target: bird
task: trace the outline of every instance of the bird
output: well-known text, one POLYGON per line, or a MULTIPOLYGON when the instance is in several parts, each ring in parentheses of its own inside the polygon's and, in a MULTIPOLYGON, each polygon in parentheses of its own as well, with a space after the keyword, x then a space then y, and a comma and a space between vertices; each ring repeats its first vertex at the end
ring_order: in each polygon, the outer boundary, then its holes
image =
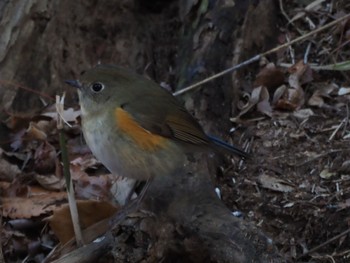
POLYGON ((198 122, 172 94, 153 81, 128 69, 114 65, 106 65, 100 64, 82 73, 78 80, 67 80, 66 83, 78 89, 79 102, 81 107, 82 129, 84 137, 93 154, 111 173, 141 181, 147 181, 158 176, 170 174, 176 169, 184 165, 188 153, 199 151, 223 151, 235 154, 245 158, 249 158, 249 154, 235 146, 226 143, 215 137, 206 134, 198 122))

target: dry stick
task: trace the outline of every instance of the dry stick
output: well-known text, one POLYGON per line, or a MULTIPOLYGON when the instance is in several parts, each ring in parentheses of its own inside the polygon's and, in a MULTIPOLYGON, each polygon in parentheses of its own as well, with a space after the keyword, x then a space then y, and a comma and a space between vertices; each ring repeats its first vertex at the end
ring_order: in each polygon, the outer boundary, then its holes
POLYGON ((302 35, 302 31, 297 27, 295 26, 294 21, 291 20, 285 11, 283 5, 283 0, 279 0, 279 5, 282 15, 285 17, 289 24, 293 25, 300 35, 302 35))
POLYGON ((252 63, 259 60, 262 57, 278 51, 293 44, 301 41, 307 38, 328 28, 335 25, 340 22, 346 19, 350 18, 350 14, 348 14, 327 24, 323 26, 295 39, 289 42, 269 50, 263 53, 261 53, 239 64, 229 68, 223 71, 203 80, 199 82, 189 86, 183 89, 173 93, 174 97, 179 95, 189 91, 201 85, 231 72, 242 67, 252 63))
POLYGON ((328 141, 332 141, 340 129, 346 122, 347 117, 346 119, 345 117, 345 119, 343 119, 340 123, 335 129, 329 138, 328 141))
POLYGON ((315 156, 310 159, 308 159, 301 163, 293 163, 287 165, 291 166, 294 167, 294 166, 298 167, 303 166, 318 159, 328 155, 331 154, 341 152, 345 150, 343 149, 338 149, 334 150, 331 150, 327 152, 320 154, 319 154, 315 156))
POLYGON ((301 258, 310 254, 311 253, 316 251, 332 242, 340 238, 341 237, 350 233, 350 228, 333 237, 321 244, 311 249, 298 257, 297 260, 301 259, 301 258))
POLYGON ((70 174, 69 163, 68 153, 66 145, 66 141, 63 129, 64 125, 64 122, 62 118, 63 108, 64 94, 61 101, 59 96, 56 96, 56 109, 58 114, 57 127, 59 134, 59 139, 62 159, 63 165, 63 170, 65 178, 69 205, 72 221, 78 247, 84 244, 83 240, 82 233, 80 226, 79 221, 77 206, 74 194, 72 179, 70 174))
POLYGON ((344 137, 348 127, 349 123, 349 106, 350 105, 346 104, 346 109, 347 115, 345 121, 344 128, 342 133, 342 137, 344 137))

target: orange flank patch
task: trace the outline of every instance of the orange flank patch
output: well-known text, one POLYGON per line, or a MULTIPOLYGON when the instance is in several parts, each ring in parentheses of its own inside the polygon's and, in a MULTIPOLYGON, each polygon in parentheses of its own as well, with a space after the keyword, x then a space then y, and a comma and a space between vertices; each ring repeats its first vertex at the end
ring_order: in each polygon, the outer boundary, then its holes
POLYGON ((117 108, 115 111, 116 120, 121 131, 122 131, 134 140, 137 145, 146 150, 155 150, 163 146, 165 142, 165 138, 161 136, 153 134, 138 124, 129 113, 125 111, 121 108, 117 108))

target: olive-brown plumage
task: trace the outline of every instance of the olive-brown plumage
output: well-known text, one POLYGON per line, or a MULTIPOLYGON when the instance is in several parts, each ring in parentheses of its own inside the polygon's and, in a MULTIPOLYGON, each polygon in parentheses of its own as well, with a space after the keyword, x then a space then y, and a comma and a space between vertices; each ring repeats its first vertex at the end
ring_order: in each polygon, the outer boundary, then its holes
POLYGON ((186 152, 220 146, 242 156, 248 156, 245 152, 211 137, 207 136, 196 120, 192 117, 175 97, 154 82, 130 71, 116 66, 108 65, 100 65, 83 73, 79 81, 67 81, 78 88, 79 97, 82 113, 82 124, 84 136, 94 155, 113 173, 140 180, 146 180, 165 173, 170 173, 184 163, 186 152))

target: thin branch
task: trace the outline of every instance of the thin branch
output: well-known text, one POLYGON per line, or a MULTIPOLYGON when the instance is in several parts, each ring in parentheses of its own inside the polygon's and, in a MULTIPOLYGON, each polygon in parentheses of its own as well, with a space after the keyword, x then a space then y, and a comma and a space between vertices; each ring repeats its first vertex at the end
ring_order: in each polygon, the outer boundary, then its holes
POLYGON ((306 34, 295 39, 282 45, 278 46, 263 53, 261 53, 237 65, 231 67, 223 71, 203 80, 173 93, 174 97, 187 92, 199 86, 215 79, 231 72, 238 69, 257 61, 262 57, 276 52, 287 47, 296 43, 304 40, 311 36, 331 27, 344 20, 350 18, 350 14, 348 14, 327 24, 306 34))
POLYGON ((350 232, 350 228, 331 238, 317 246, 304 253, 297 258, 297 260, 298 260, 316 251, 332 242, 340 238, 345 235, 349 234, 350 232))
POLYGON ((59 140, 61 152, 63 166, 63 170, 66 182, 66 186, 67 192, 70 211, 74 230, 77 243, 78 246, 82 246, 84 243, 81 228, 79 223, 79 219, 77 206, 74 194, 74 190, 71 176, 69 166, 70 168, 69 162, 68 153, 66 145, 66 141, 64 132, 63 127, 64 129, 64 122, 62 118, 64 105, 64 95, 60 101, 60 96, 56 96, 56 108, 58 117, 57 120, 57 127, 59 134, 59 140))
POLYGON ((260 59, 262 55, 258 55, 254 57, 239 64, 229 68, 221 72, 214 75, 199 82, 187 87, 183 89, 173 93, 174 96, 177 96, 184 93, 189 91, 199 86, 217 78, 229 73, 246 65, 248 65, 260 59))

